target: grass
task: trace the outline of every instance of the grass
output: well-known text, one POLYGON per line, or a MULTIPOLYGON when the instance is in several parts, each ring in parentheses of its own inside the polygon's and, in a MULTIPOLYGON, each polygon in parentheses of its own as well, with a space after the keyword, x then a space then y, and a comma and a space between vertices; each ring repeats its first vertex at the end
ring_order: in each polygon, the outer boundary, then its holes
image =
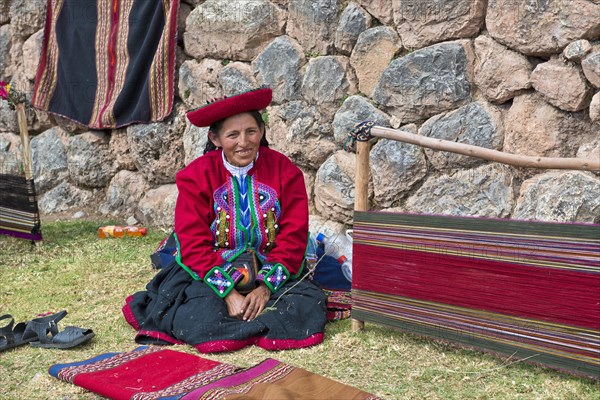
MULTIPOLYGON (((128 351, 138 346, 132 340, 134 332, 125 321, 120 310, 127 295, 142 289, 155 273, 150 266, 148 256, 167 233, 156 229, 149 229, 149 235, 141 238, 99 239, 96 235, 97 227, 105 224, 96 222, 58 222, 43 224, 44 243, 34 247, 29 242, 0 236, 0 314, 11 313, 18 322, 30 319, 39 313, 67 309, 69 313, 59 326, 75 325, 93 329, 97 336, 88 344, 68 350, 40 349, 24 346, 0 353, 0 399, 95 399, 99 397, 75 386, 54 379, 46 372, 51 364, 82 360, 106 352, 128 351)), ((327 324, 324 344, 312 348, 279 352, 270 352, 254 347, 227 354, 208 355, 204 357, 245 367, 271 357, 348 384, 388 399, 598 399, 599 385, 591 380, 574 377, 543 368, 458 348, 369 324, 363 332, 351 332, 349 320, 327 324)), ((176 346, 177 350, 198 354, 189 346, 176 346)))

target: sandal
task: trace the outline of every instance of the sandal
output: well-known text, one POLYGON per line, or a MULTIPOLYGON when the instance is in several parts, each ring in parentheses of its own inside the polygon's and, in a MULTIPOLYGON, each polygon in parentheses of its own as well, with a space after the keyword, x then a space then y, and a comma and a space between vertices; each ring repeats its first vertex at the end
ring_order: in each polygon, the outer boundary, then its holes
POLYGON ((26 322, 21 322, 14 325, 14 319, 11 314, 6 314, 0 317, 0 320, 10 319, 10 322, 5 326, 0 329, 0 351, 2 351, 26 344, 37 338, 37 336, 30 335, 26 336, 24 334, 26 327, 26 322))
POLYGON ((33 319, 27 323, 26 329, 24 335, 31 335, 38 340, 30 342, 32 347, 47 348, 65 349, 74 347, 84 343, 90 340, 94 337, 94 332, 90 329, 86 329, 73 326, 68 326, 62 331, 58 331, 57 323, 67 315, 67 311, 64 310, 55 314, 33 319))

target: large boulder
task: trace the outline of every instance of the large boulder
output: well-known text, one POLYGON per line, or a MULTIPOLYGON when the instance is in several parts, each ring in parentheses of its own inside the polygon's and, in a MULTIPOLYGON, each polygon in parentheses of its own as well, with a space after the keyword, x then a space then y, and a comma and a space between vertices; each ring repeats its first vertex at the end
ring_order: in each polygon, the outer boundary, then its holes
POLYGON ((335 141, 340 144, 344 144, 348 138, 348 134, 358 123, 369 120, 374 122, 379 126, 390 127, 390 117, 378 109, 362 96, 355 95, 347 98, 334 116, 333 125, 335 141))
POLYGON ((109 148, 115 160, 115 168, 118 170, 127 170, 132 171, 137 169, 132 154, 127 138, 127 128, 112 129, 109 144, 109 148))
POLYGON ((567 113, 556 108, 544 101, 539 94, 532 93, 516 97, 507 113, 505 120, 505 137, 503 150, 511 153, 535 156, 556 157, 573 157, 580 142, 589 135, 594 135, 593 129, 583 113, 567 113))
POLYGON ((219 78, 219 84, 221 85, 224 96, 231 96, 258 88, 258 84, 253 73, 252 68, 249 64, 240 62, 235 62, 227 65, 222 69, 219 78))
POLYGON ((503 103, 511 99, 525 90, 531 88, 531 84, 530 77, 533 67, 526 57, 521 54, 511 50, 485 35, 481 35, 474 40, 475 61, 474 72, 474 83, 488 100, 495 103, 503 103))
POLYGON ((414 52, 393 61, 383 73, 373 95, 375 101, 385 107, 385 110, 401 119, 402 123, 418 121, 432 116, 439 113, 457 108, 471 101, 471 87, 468 77, 468 64, 466 51, 462 44, 454 42, 449 42, 431 46, 414 52))
POLYGON ((398 0, 354 0, 363 7, 381 23, 387 25, 393 24, 393 15, 394 11, 393 8, 392 3, 398 0))
POLYGON ((582 65, 583 71, 585 75, 589 82, 597 88, 600 88, 600 51, 596 51, 586 56, 583 60, 582 65))
POLYGON ((141 174, 132 171, 122 170, 117 173, 111 181, 107 188, 105 204, 101 208, 105 208, 114 213, 120 211, 126 214, 130 214, 134 212, 140 199, 144 196, 150 187, 141 174))
MULTIPOLYGON (((591 138, 592 139, 581 144, 577 151, 576 156, 578 158, 588 159, 600 162, 600 135, 596 135, 595 137, 591 138)), ((596 174, 600 174, 600 171, 595 171, 596 174)))
POLYGON ((409 212, 433 214, 440 214, 460 216, 490 217, 501 218, 507 217, 511 214, 514 203, 513 180, 513 173, 510 168, 499 164, 487 164, 471 170, 463 170, 450 175, 445 175, 429 178, 417 192, 408 199, 405 208, 409 212))
POLYGON ((350 55, 361 33, 370 27, 372 18, 363 8, 352 2, 350 2, 341 14, 338 26, 335 35, 335 47, 338 52, 345 55, 350 55))
POLYGON ((527 55, 544 57, 560 53, 562 49, 574 40, 583 39, 593 40, 600 37, 600 3, 587 0, 550 1, 529 1, 496 0, 488 2, 486 18, 486 26, 490 34, 494 39, 511 48, 527 55))
POLYGON ((147 191, 139 202, 135 216, 143 225, 154 226, 158 226, 172 228, 174 223, 174 214, 175 206, 178 194, 177 186, 174 184, 169 184, 147 191))
POLYGON ((518 219, 536 220, 558 222, 583 222, 596 223, 600 222, 600 179, 588 173, 577 171, 567 172, 549 172, 537 175, 522 184, 514 215, 518 219))
POLYGON ((17 118, 15 110, 11 109, 7 101, 2 100, 0 103, 0 132, 18 132, 18 127, 17 118))
MULTIPOLYGON (((474 102, 448 113, 437 115, 426 121, 421 127, 419 133, 424 136, 496 150, 502 149, 504 135, 502 115, 498 108, 482 102, 474 102)), ((427 148, 425 152, 432 165, 437 169, 473 167, 485 161, 480 159, 449 152, 435 151, 427 148)))
POLYGON ((302 101, 293 101, 280 106, 270 107, 269 112, 269 119, 268 140, 273 148, 285 154, 300 167, 309 170, 317 170, 325 161, 338 147, 333 141, 333 133, 331 124, 326 116, 319 112, 316 106, 308 104, 302 101))
POLYGON ((42 195, 38 202, 39 211, 43 214, 48 214, 66 211, 75 208, 83 208, 88 209, 95 199, 94 193, 89 190, 83 190, 65 181, 62 182, 62 183, 42 195))
POLYGON ((356 156, 354 153, 350 153, 340 150, 335 153, 323 163, 317 172, 315 184, 315 205, 320 215, 330 220, 345 223, 350 223, 353 218, 354 200, 355 196, 354 183, 356 156))
POLYGON ((167 184, 175 182, 175 174, 184 167, 184 155, 182 138, 185 127, 185 116, 180 107, 176 107, 173 115, 167 120, 163 122, 141 125, 132 125, 127 128, 127 138, 133 159, 137 168, 151 185, 167 184))
POLYGON ((447 0, 443 1, 429 0, 392 0, 394 20, 398 33, 402 38, 403 44, 406 48, 413 49, 421 48, 432 44, 455 39, 473 37, 483 28, 487 2, 486 0, 447 0))
POLYGON ((311 59, 308 63, 302 84, 302 93, 303 97, 307 102, 321 106, 322 109, 333 114, 339 106, 341 100, 345 97, 356 93, 356 81, 349 64, 349 58, 342 56, 324 56, 311 59))
POLYGON ((589 115, 592 122, 600 123, 600 91, 593 96, 593 97, 590 104, 589 115))
POLYGON ((250 61, 258 55, 262 47, 274 38, 282 34, 285 26, 285 12, 268 0, 207 0, 192 11, 186 21, 187 29, 184 35, 184 41, 186 52, 193 57, 199 60, 209 57, 245 61, 250 61))
POLYGON ((389 207, 399 202, 402 197, 406 195, 426 174, 427 170, 427 163, 423 151, 421 147, 393 140, 380 139, 370 152, 371 166, 371 173, 373 181, 374 196, 374 200, 376 204, 382 207, 389 207))
POLYGON ((67 152, 66 144, 69 140, 68 134, 58 127, 54 127, 32 138, 31 143, 31 153, 35 185, 38 193, 43 193, 65 181, 69 175, 67 152))
POLYGON ((71 179, 77 186, 92 188, 100 188, 105 187, 116 173, 116 169, 114 163, 114 156, 109 148, 109 143, 110 139, 109 135, 101 131, 94 131, 70 137, 67 148, 68 168, 71 179))
POLYGON ((359 90, 366 95, 371 96, 382 74, 389 65, 391 61, 402 46, 398 35, 392 28, 383 26, 372 28, 361 33, 352 53, 350 60, 359 81, 359 90))
POLYGON ((46 7, 46 0, 12 0, 10 7, 10 24, 14 35, 19 38, 24 39, 36 32, 44 27, 46 7))
POLYGON ((584 39, 580 39, 575 41, 571 43, 564 49, 562 54, 564 58, 570 61, 577 62, 581 62, 586 55, 593 49, 589 41, 584 39))
POLYGON ((0 173, 16 175, 22 174, 21 167, 23 165, 23 161, 20 137, 15 134, 9 132, 5 133, 0 133, 0 173))
POLYGON ((306 61, 303 49, 296 41, 287 36, 281 36, 270 43, 261 53, 252 64, 253 70, 256 75, 258 82, 269 87, 273 90, 273 100, 276 104, 300 99, 300 91, 302 80, 300 70, 306 61))
POLYGON ((545 100, 556 107, 566 111, 579 111, 589 106, 592 93, 580 68, 572 63, 566 63, 557 58, 547 62, 538 64, 531 75, 531 81, 533 86, 542 96, 545 100))
POLYGON ((186 128, 183 134, 183 144, 185 157, 184 161, 186 165, 202 155, 208 141, 208 127, 197 127, 187 120, 186 121, 186 128))
POLYGON ((340 4, 340 0, 290 0, 288 7, 289 14, 287 28, 287 34, 297 40, 306 52, 315 55, 327 55, 333 50, 333 46, 338 15, 340 4))
POLYGON ((3 80, 9 79, 12 74, 12 71, 10 71, 12 54, 11 53, 11 32, 10 25, 2 25, 0 28, 0 53, 2 56, 0 59, 0 75, 3 80))
POLYGON ((216 98, 222 97, 222 91, 219 85, 219 75, 223 67, 220 61, 206 58, 199 62, 195 60, 188 60, 183 63, 179 70, 179 80, 178 89, 181 97, 188 108, 195 108, 205 104, 209 101, 216 98))
POLYGON ((43 40, 43 28, 32 35, 24 42, 22 50, 23 62, 23 69, 25 77, 30 81, 34 81, 41 55, 43 40))

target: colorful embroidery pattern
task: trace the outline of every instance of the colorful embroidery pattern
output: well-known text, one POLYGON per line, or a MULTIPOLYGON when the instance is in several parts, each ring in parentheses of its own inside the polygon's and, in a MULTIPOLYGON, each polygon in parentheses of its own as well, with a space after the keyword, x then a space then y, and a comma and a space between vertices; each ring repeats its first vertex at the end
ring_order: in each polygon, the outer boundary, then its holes
POLYGON ((214 267, 205 277, 204 281, 221 297, 225 297, 233 288, 235 284, 232 278, 224 271, 219 267, 214 267))
POLYGON ((274 265, 265 264, 261 270, 258 275, 257 280, 264 282, 267 287, 274 293, 289 279, 290 275, 289 271, 281 264, 278 263, 274 265))
POLYGON ((214 207, 216 218, 211 225, 211 230, 215 238, 214 243, 219 248, 228 250, 223 252, 223 260, 232 260, 249 246, 256 250, 256 254, 263 263, 266 259, 266 253, 274 247, 275 239, 279 228, 277 222, 281 214, 281 210, 276 191, 272 188, 259 182, 252 176, 247 176, 247 186, 241 191, 235 177, 230 177, 225 184, 214 193, 214 207), (250 215, 248 219, 245 215, 248 210, 250 215), (243 220, 250 221, 246 225, 243 220))

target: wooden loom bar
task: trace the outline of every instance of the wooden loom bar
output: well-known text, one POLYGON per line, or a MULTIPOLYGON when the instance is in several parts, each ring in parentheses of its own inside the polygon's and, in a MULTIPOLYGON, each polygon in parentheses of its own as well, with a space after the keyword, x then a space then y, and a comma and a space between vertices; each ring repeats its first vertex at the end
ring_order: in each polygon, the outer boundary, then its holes
POLYGON ((518 155, 476 146, 423 136, 404 131, 391 129, 378 126, 373 126, 370 131, 372 136, 394 140, 442 151, 447 151, 510 165, 517 167, 551 169, 566 169, 575 170, 600 171, 600 159, 596 160, 577 158, 558 158, 518 155))
MULTIPOLYGON (((356 142, 356 167, 355 190, 355 211, 368 211, 369 206, 368 203, 368 187, 370 167, 369 166, 369 142, 356 142)), ((358 331, 364 329, 364 321, 352 319, 352 331, 358 331)))

